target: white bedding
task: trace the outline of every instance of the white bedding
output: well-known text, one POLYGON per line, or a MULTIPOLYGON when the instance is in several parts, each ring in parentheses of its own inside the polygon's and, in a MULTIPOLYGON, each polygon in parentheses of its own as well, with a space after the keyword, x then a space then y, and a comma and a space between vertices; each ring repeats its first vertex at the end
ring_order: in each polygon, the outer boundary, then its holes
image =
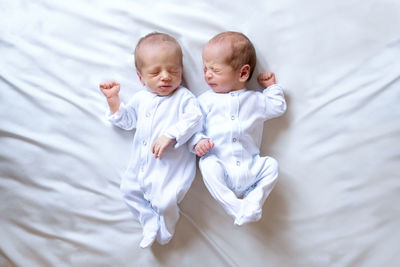
MULTIPOLYGON (((123 0, 109 1, 49 1, 2 0, 0 22, 0 266, 397 266, 400 261, 400 26, 400 2, 396 0, 339 1, 239 1, 217 0, 191 1, 174 0, 134 1, 123 0), (114 128, 103 120, 107 105, 98 88, 100 82, 113 78, 121 83, 121 98, 126 100, 141 87, 133 66, 133 48, 140 37, 152 31, 166 32, 176 37, 184 49, 184 84, 198 96, 208 88, 202 77, 201 49, 214 34, 228 30, 243 31, 253 42, 258 53, 257 72, 274 71, 279 82, 284 86, 289 109, 285 116, 266 122, 261 154, 274 156, 281 164, 278 184, 264 205, 262 221, 241 227, 234 226, 233 221, 212 198, 198 175, 181 206, 181 216, 173 240, 166 246, 155 244, 149 249, 140 249, 141 229, 123 202, 119 190, 119 182, 131 154, 132 133, 114 128)), ((258 88, 254 78, 248 87, 258 88)))

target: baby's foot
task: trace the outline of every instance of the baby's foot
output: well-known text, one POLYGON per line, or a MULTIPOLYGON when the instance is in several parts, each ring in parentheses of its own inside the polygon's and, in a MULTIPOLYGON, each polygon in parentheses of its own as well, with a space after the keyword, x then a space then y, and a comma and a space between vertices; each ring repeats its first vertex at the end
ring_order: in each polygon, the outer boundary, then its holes
POLYGON ((152 233, 144 234, 142 241, 140 243, 140 247, 142 248, 146 248, 152 245, 156 238, 157 233, 155 232, 150 232, 152 233))
POLYGON ((255 222, 261 219, 262 215, 262 208, 258 205, 247 201, 243 201, 241 211, 236 218, 234 222, 235 226, 241 226, 251 222, 255 222))
POLYGON ((228 202, 228 201, 224 203, 223 207, 227 214, 233 218, 235 220, 241 215, 241 211, 243 203, 243 199, 235 198, 237 199, 232 200, 228 202))
POLYGON ((165 219, 163 216, 159 216, 159 224, 160 226, 157 237, 157 241, 162 245, 164 245, 168 243, 172 238, 173 237, 173 233, 170 233, 167 228, 166 226, 165 219))
POLYGON ((252 213, 244 214, 239 218, 237 218, 234 222, 235 225, 237 226, 241 226, 251 222, 255 222, 260 220, 262 216, 262 210, 260 209, 258 210, 257 210, 252 213))
POLYGON ((172 236, 166 237, 161 238, 160 235, 157 239, 158 243, 162 245, 164 245, 168 243, 169 243, 172 238, 172 236))

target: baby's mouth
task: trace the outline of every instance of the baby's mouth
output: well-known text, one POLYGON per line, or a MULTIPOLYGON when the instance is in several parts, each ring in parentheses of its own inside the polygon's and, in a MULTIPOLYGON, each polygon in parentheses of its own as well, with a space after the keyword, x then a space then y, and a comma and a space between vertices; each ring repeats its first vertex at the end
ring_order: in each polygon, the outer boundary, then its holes
POLYGON ((170 85, 161 85, 163 86, 159 86, 159 88, 164 90, 172 88, 172 86, 170 85))

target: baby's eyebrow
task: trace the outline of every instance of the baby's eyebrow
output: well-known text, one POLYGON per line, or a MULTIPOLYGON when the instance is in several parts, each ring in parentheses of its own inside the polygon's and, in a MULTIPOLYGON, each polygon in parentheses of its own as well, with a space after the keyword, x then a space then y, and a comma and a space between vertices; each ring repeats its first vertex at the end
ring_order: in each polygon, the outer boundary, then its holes
POLYGON ((214 65, 210 64, 208 64, 210 65, 204 64, 204 68, 207 68, 213 70, 216 68, 214 65))
POLYGON ((214 71, 216 71, 220 70, 220 68, 216 66, 211 66, 210 69, 214 71))

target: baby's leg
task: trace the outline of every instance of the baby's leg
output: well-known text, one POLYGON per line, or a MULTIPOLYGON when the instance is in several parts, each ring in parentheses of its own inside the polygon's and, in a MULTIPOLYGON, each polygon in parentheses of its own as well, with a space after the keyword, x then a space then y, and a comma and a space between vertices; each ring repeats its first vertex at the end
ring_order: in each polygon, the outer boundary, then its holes
POLYGON ((169 242, 173 236, 175 231, 175 226, 179 218, 179 206, 178 208, 176 193, 177 191, 173 184, 170 184, 160 192, 153 198, 152 203, 153 208, 157 213, 159 217, 159 231, 157 235, 157 241, 163 245, 169 242))
POLYGON ((121 190, 123 194, 124 200, 135 218, 139 221, 142 226, 143 230, 143 238, 140 244, 141 248, 149 247, 154 241, 159 230, 158 217, 157 213, 152 209, 150 202, 145 199, 143 193, 140 188, 139 183, 133 180, 129 179, 122 179, 121 186, 121 190))
POLYGON ((258 176, 257 182, 255 188, 249 192, 245 198, 249 202, 254 203, 258 206, 262 207, 266 199, 269 195, 274 187, 277 181, 278 173, 278 163, 274 158, 270 157, 263 157, 262 160, 264 160, 264 166, 258 176))
POLYGON ((241 204, 242 200, 237 198, 233 191, 228 187, 225 181, 225 169, 222 162, 214 155, 209 155, 200 159, 199 165, 203 178, 205 184, 211 194, 220 204, 229 215, 236 219, 240 211, 241 204))
POLYGON ((243 200, 243 205, 241 213, 240 219, 235 222, 238 225, 243 225, 250 222, 257 221, 261 218, 262 214, 262 207, 266 199, 269 195, 274 187, 276 183, 278 174, 278 164, 276 160, 270 157, 264 157, 259 159, 263 161, 263 166, 257 176, 257 183, 252 186, 249 190, 245 196, 243 200))

